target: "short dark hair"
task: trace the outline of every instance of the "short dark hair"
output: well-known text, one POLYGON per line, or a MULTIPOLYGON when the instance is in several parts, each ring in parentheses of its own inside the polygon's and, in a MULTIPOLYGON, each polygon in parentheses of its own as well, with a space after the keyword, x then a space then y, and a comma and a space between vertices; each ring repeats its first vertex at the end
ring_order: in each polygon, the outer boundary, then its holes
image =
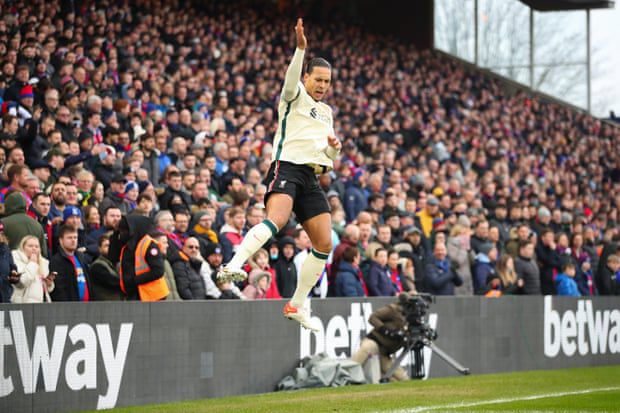
POLYGON ((22 165, 14 164, 9 167, 9 168, 7 172, 7 177, 10 183, 11 182, 12 182, 16 176, 19 176, 26 167, 22 165))
POLYGON ((103 234, 102 234, 98 240, 98 247, 101 247, 105 241, 110 241, 110 240, 112 233, 113 232, 107 232, 103 234))
POLYGON ((326 59, 318 57, 309 60, 306 66, 306 72, 307 74, 311 74, 315 66, 316 67, 323 67, 328 69, 331 70, 331 65, 326 59))
POLYGON ((58 231, 58 238, 62 238, 66 235, 64 234, 73 233, 77 233, 78 229, 74 226, 64 224, 66 225, 61 225, 58 231))
POLYGON ((36 203, 39 198, 46 197, 50 198, 50 195, 44 192, 39 192, 34 195, 32 199, 32 203, 36 203))
POLYGON ((342 257, 342 259, 346 262, 351 263, 354 261, 355 257, 359 255, 359 251, 356 247, 352 246, 347 246, 344 251, 342 257))
POLYGON ((139 195, 136 201, 137 205, 138 204, 143 200, 146 199, 152 202, 154 202, 153 201, 152 197, 149 194, 143 193, 139 195))
POLYGON ((385 248, 381 247, 380 247, 376 249, 374 253, 374 257, 377 257, 380 252, 385 251, 387 254, 387 250, 385 248))

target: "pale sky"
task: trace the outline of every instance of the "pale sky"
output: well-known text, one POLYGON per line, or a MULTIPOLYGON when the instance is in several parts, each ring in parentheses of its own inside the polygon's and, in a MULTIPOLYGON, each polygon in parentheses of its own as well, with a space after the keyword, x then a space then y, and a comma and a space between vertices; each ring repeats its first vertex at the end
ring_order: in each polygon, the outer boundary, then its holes
POLYGON ((595 10, 591 11, 591 26, 593 58, 592 67, 592 99, 594 114, 598 116, 609 117, 609 110, 615 110, 616 116, 620 116, 620 50, 617 45, 620 40, 620 2, 616 1, 615 8, 595 10), (601 106, 606 109, 600 110, 601 106))

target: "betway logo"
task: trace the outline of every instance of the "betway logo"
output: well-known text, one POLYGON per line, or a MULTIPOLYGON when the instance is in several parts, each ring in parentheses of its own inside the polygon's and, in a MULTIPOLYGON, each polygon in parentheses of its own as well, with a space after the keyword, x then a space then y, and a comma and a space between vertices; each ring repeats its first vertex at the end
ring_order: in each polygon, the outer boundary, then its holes
MULTIPOLYGON (((373 329, 368 320, 373 311, 371 302, 351 303, 350 314, 346 317, 339 315, 333 316, 325 323, 318 317, 312 316, 310 321, 320 329, 315 333, 300 326, 301 335, 300 340, 300 358, 324 352, 331 358, 345 358, 349 357, 358 350, 363 336, 373 329), (314 335, 314 351, 312 351, 312 339, 314 335)), ((425 346, 424 351, 424 362, 427 376, 430 369, 432 350, 425 346)), ((437 314, 430 314, 428 321, 431 328, 436 328, 437 322, 437 314)), ((406 366, 412 362, 408 354, 401 365, 406 366)))
POLYGON ((552 297, 547 295, 544 299, 544 354, 548 357, 555 357, 562 351, 565 355, 570 357, 577 353, 581 355, 594 354, 605 354, 608 350, 610 354, 620 353, 620 310, 603 310, 593 311, 591 300, 578 300, 577 311, 567 310, 562 315, 556 310, 552 310, 552 297))
POLYGON ((51 349, 48 344, 46 326, 36 326, 31 353, 24 325, 22 311, 0 311, 0 397, 9 396, 14 390, 13 378, 5 375, 5 346, 14 346, 24 394, 31 394, 36 391, 38 377, 41 370, 45 392, 56 391, 62 364, 67 335, 73 346, 80 345, 77 349, 70 353, 64 362, 64 376, 67 387, 75 392, 84 389, 97 389, 97 349, 100 348, 108 384, 107 390, 98 396, 97 409, 113 408, 116 404, 124 369, 128 349, 133 329, 133 323, 121 323, 120 330, 115 352, 112 341, 109 324, 97 324, 94 329, 90 324, 80 323, 69 329, 67 325, 54 325, 51 349), (10 328, 8 322, 10 318, 10 328))

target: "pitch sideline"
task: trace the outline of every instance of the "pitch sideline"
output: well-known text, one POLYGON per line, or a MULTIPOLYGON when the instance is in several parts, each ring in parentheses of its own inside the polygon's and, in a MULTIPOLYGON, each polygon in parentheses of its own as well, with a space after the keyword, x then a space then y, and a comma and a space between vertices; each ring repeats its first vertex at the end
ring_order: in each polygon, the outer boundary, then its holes
POLYGON ((390 413, 416 413, 428 411, 475 407, 485 405, 494 404, 509 403, 519 401, 527 401, 548 398, 552 398, 601 392, 620 390, 620 386, 610 387, 564 392, 551 393, 528 396, 509 398, 494 399, 485 401, 462 403, 458 403, 446 405, 419 407, 409 409, 393 410, 387 411, 390 413))

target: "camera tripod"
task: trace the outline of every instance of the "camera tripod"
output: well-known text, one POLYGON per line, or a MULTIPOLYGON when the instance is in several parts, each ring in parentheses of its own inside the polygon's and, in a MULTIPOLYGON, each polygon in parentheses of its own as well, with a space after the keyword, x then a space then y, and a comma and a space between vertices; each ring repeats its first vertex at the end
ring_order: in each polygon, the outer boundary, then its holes
POLYGON ((436 345, 428 337, 417 337, 408 340, 402 352, 394 361, 391 367, 381 378, 380 382, 387 383, 408 353, 413 355, 411 369, 411 378, 421 379, 425 376, 424 360, 422 352, 425 346, 428 347, 443 360, 461 374, 466 375, 470 374, 469 368, 463 366, 453 358, 436 345))

